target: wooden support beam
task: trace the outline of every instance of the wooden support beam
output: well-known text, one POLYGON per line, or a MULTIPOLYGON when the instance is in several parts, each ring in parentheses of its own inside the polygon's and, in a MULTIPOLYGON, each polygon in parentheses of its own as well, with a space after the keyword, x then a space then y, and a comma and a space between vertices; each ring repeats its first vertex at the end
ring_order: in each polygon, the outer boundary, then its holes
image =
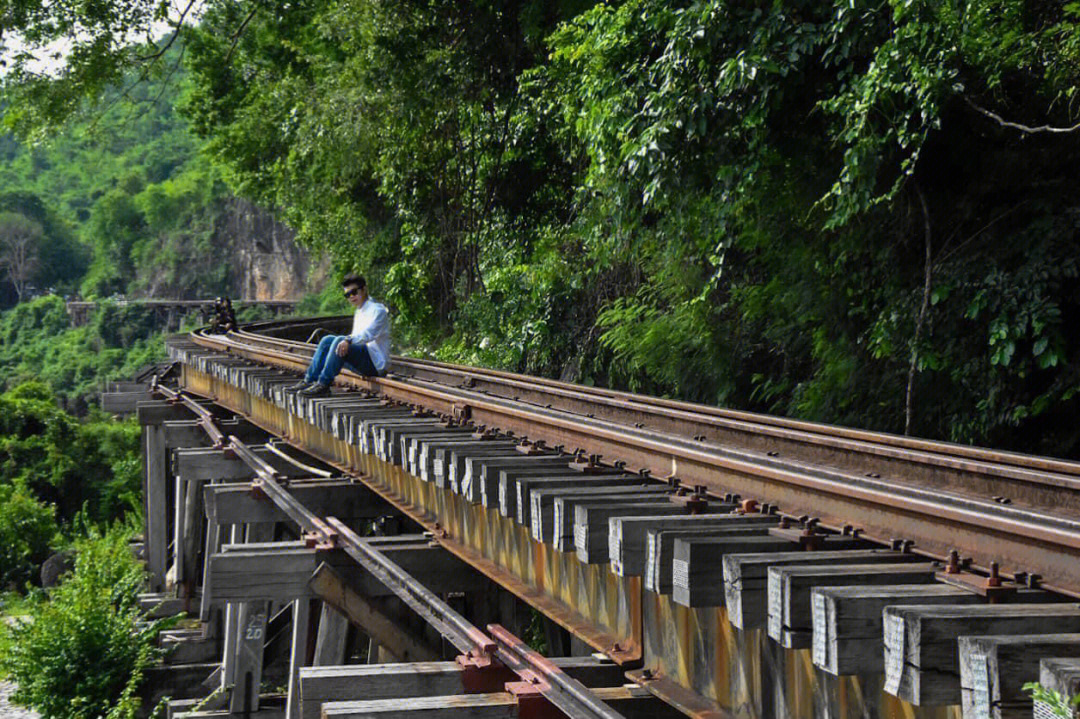
POLYGON ((329 604, 322 602, 318 624, 313 664, 317 667, 342 665, 345 659, 346 641, 349 623, 347 618, 339 611, 329 604))
MULTIPOLYGON (((457 695, 477 691, 478 687, 466 685, 464 665, 454 661, 392 663, 337 666, 318 666, 301 669, 300 682, 302 702, 302 719, 309 719, 319 716, 321 705, 325 702, 457 695)), ((568 675, 589 687, 616 687, 625 683, 624 670, 606 658, 585 657, 554 657, 549 660, 568 675)))
POLYGON ((811 596, 813 621, 812 644, 812 659, 816 666, 832 675, 879 674, 884 671, 882 613, 886 606, 947 604, 963 605, 982 604, 985 600, 974 592, 950 585, 939 583, 930 585, 823 587, 813 589, 811 596))
MULTIPOLYGON (((382 699, 323 703, 322 719, 455 719, 497 719, 528 716, 523 705, 519 706, 517 696, 508 692, 418 697, 403 699, 382 699)), ((600 688, 593 691, 596 696, 628 719, 676 719, 684 716, 669 705, 658 699, 642 687, 629 685, 617 687, 600 688)))
POLYGON ((1039 681, 1040 661, 1043 657, 1063 657, 1080 659, 1080 634, 1062 634, 960 637, 958 644, 960 663, 960 682, 962 690, 962 710, 964 719, 1027 719, 1032 716, 1034 706, 1031 695, 1022 690, 1025 683, 1039 681))
POLYGON ((111 381, 106 384, 106 392, 112 393, 119 392, 136 392, 149 390, 149 382, 119 381, 111 381))
POLYGON ((770 567, 768 571, 767 601, 768 611, 767 627, 769 636, 783 647, 793 649, 810 648, 813 626, 810 594, 815 586, 892 585, 931 584, 936 583, 935 572, 939 566, 929 563, 903 562, 881 564, 861 563, 854 560, 840 560, 832 564, 806 566, 794 565, 770 567))
POLYGON ((101 394, 101 407, 104 412, 112 414, 130 414, 135 412, 138 404, 142 402, 149 402, 154 400, 153 394, 147 389, 137 389, 139 390, 128 391, 106 392, 101 394))
POLYGON ((209 587, 204 587, 204 595, 209 594, 211 603, 269 600, 287 602, 312 595, 307 583, 321 560, 316 550, 302 547, 258 548, 247 548, 243 545, 225 545, 224 550, 209 557, 210 571, 209 587))
POLYGON ((883 620, 885 656, 885 690, 915 705, 959 704, 961 700, 958 636, 1070 633, 1080 632, 1080 607, 1074 604, 998 604, 966 606, 889 606, 884 609, 883 620))
POLYGON ((195 483, 181 483, 177 485, 182 489, 183 521, 179 526, 176 544, 177 585, 182 596, 189 597, 194 596, 200 568, 196 564, 199 547, 202 542, 205 522, 203 517, 201 493, 195 483))
POLYGON ((300 685, 302 701, 302 719, 318 719, 323 703, 332 702, 455 695, 465 693, 462 677, 464 669, 461 664, 451 661, 421 662, 336 666, 317 666, 303 669, 300 673, 300 685))
POLYGON ((324 562, 316 569, 310 584, 314 594, 347 616, 351 622, 362 628, 365 633, 400 661, 435 661, 441 658, 439 649, 430 645, 425 639, 417 636, 384 610, 379 601, 366 596, 357 590, 336 570, 324 562))
POLYGON ((726 554, 723 559, 723 568, 725 599, 729 621, 737 628, 747 630, 765 626, 768 614, 767 609, 768 569, 774 566, 805 566, 822 565, 847 561, 864 564, 893 563, 917 559, 914 555, 879 549, 834 551, 799 551, 753 554, 726 554))
MULTIPOLYGON (((621 517, 639 517, 645 515, 656 517, 681 517, 690 516, 685 505, 672 502, 665 498, 660 500, 625 502, 598 503, 584 502, 577 505, 574 510, 573 529, 574 545, 579 561, 585 564, 602 564, 611 562, 610 546, 613 536, 610 523, 614 519, 621 517)), ((722 511, 730 512, 732 505, 718 505, 709 508, 712 515, 722 511)))
POLYGON ((349 702, 327 702, 322 705, 321 719, 511 719, 517 716, 517 701, 510 693, 501 693, 472 694, 426 697, 365 700, 349 702))
POLYGON ((138 423, 143 426, 150 425, 159 425, 169 421, 179 421, 196 419, 194 413, 183 404, 178 404, 163 400, 153 400, 137 403, 135 411, 138 423))
MULTIPOLYGON (((778 517, 756 514, 713 514, 670 516, 616 516, 610 520, 609 552, 611 556, 612 571, 619 576, 641 576, 645 574, 648 553, 647 536, 649 531, 710 529, 746 525, 775 525, 778 521, 778 517)), ((716 512, 723 512, 726 505, 715 505, 716 512)))
POLYGON ((301 710, 300 699, 299 676, 301 669, 306 665, 310 619, 310 599, 304 598, 292 601, 292 637, 287 684, 287 694, 285 719, 300 719, 301 710))
MULTIPOLYGON (((303 505, 319 516, 335 516, 343 520, 368 519, 398 513, 396 509, 385 500, 364 485, 348 479, 334 478, 330 479, 300 479, 289 482, 287 489, 303 505)), ((286 515, 274 502, 252 495, 249 483, 226 483, 205 486, 203 490, 207 517, 211 523, 222 524, 257 521, 287 521, 286 515)))
MULTIPOLYGON (((204 448, 175 449, 173 473, 185 481, 228 480, 248 480, 255 477, 253 470, 239 458, 226 449, 204 448)), ((310 476, 310 473, 290 462, 263 446, 252 446, 251 450, 284 477, 291 478, 310 476)))
MULTIPOLYGON (((393 592, 337 549, 329 551, 306 547, 300 542, 275 542, 263 545, 257 544, 226 545, 209 559, 209 581, 205 583, 203 593, 210 596, 211 604, 262 599, 286 602, 311 594, 308 582, 321 561, 333 565, 355 590, 370 598, 392 596, 393 592)), ((432 591, 440 594, 456 592, 472 591, 483 584, 483 577, 473 568, 442 547, 419 535, 409 535, 391 542, 380 543, 379 548, 386 556, 432 591)))
POLYGON ((216 631, 216 624, 213 620, 215 611, 211 603, 210 586, 210 558, 219 551, 222 544, 222 538, 225 528, 213 522, 208 522, 206 530, 206 540, 204 549, 202 571, 202 590, 199 613, 199 618, 210 634, 216 631))
POLYGON ((148 584, 151 591, 158 592, 164 590, 168 559, 168 504, 167 457, 164 434, 161 425, 143 425, 141 432, 142 436, 144 469, 143 478, 145 547, 148 573, 148 584))
MULTIPOLYGON (((165 434, 165 441, 167 449, 206 447, 212 444, 202 424, 195 420, 175 420, 161 423, 165 434)), ((215 423, 226 437, 235 436, 244 443, 265 443, 268 436, 265 431, 245 421, 237 419, 222 419, 215 423)))
MULTIPOLYGON (((237 612, 235 650, 231 680, 233 684, 230 695, 229 710, 235 713, 244 713, 258 710, 262 678, 267 623, 269 615, 269 606, 266 600, 242 602, 237 612)), ((247 528, 246 542, 254 544, 270 540, 273 535, 273 524, 254 524, 247 528)))

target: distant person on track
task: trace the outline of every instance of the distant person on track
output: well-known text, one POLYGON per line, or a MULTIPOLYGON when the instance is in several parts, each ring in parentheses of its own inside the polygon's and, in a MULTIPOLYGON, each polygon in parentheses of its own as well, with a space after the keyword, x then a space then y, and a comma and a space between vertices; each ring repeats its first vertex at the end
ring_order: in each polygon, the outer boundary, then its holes
POLYGON ((331 385, 342 367, 348 367, 356 373, 369 377, 385 375, 389 363, 390 347, 390 323, 387 307, 369 297, 364 277, 356 275, 348 275, 341 281, 345 297, 356 308, 351 334, 343 336, 329 335, 322 337, 303 380, 286 389, 311 397, 329 394, 331 385))

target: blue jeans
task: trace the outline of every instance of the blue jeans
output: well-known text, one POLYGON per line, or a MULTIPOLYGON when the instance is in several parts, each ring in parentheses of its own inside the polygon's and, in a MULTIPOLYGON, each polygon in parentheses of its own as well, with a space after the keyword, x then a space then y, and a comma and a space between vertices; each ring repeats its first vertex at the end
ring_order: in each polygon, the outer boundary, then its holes
POLYGON ((375 367, 366 346, 350 342, 348 355, 345 358, 338 356, 336 348, 339 341, 347 341, 347 337, 341 336, 327 335, 321 339, 305 375, 305 380, 310 383, 317 380, 324 385, 331 385, 334 379, 344 366, 366 377, 376 376, 380 374, 375 367))

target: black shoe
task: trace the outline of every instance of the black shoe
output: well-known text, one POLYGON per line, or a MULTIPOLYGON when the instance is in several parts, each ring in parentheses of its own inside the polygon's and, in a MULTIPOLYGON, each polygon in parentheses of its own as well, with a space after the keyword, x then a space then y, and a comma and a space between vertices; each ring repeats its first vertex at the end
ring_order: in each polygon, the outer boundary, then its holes
POLYGON ((316 397, 330 394, 330 387, 317 381, 306 388, 299 391, 299 394, 305 397, 316 397))
POLYGON ((287 386, 283 391, 290 392, 298 392, 307 388, 313 383, 309 382, 306 380, 300 380, 300 381, 292 385, 287 386))

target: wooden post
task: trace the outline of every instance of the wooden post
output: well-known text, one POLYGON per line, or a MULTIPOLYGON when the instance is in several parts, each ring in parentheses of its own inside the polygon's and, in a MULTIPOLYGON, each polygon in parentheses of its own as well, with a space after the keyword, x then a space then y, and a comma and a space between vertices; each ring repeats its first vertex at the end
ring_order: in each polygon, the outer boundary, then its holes
POLYGON ((167 460, 162 427, 158 425, 143 425, 142 430, 144 446, 144 498, 145 544, 149 578, 149 586, 152 591, 159 592, 164 590, 168 550, 168 535, 167 460))
POLYGON ((314 666, 340 665, 344 662, 346 638, 349 624, 347 618, 332 606, 323 602, 321 608, 315 648, 314 666))
POLYGON ((285 719, 300 719, 300 703, 299 672, 306 663, 309 630, 310 626, 310 601, 307 597, 294 600, 292 614, 292 641, 288 679, 287 698, 285 719))
MULTIPOLYGON (((237 615, 237 635, 233 687, 230 696, 229 710, 234 713, 256 711, 259 706, 259 695, 262 678, 263 657, 269 608, 266 600, 240 603, 237 615)), ((261 523, 250 525, 247 530, 246 543, 255 543, 269 541, 273 536, 274 524, 261 523)))

